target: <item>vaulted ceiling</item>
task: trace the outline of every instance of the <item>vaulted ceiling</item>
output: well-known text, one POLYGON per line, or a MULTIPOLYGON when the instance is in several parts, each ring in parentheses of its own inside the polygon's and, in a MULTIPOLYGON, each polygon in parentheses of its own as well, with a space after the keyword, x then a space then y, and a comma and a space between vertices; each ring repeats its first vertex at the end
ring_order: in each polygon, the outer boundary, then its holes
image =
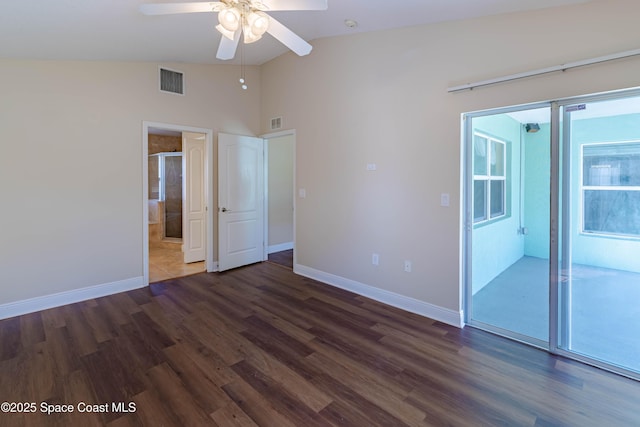
MULTIPOLYGON (((139 5, 150 0, 7 0, 0 3, 0 58, 82 60, 138 61, 160 61, 206 63, 225 63, 215 58, 220 35, 214 28, 217 22, 215 13, 199 13, 178 15, 146 16, 138 12, 139 5)), ((328 0, 329 8, 325 11, 312 11, 272 12, 273 16, 313 45, 313 39, 417 25, 588 2, 589 0, 346 0, 328 0), (344 24, 346 19, 357 20, 357 27, 350 28, 344 24)), ((286 52, 286 48, 267 34, 263 39, 244 48, 245 64, 262 64, 286 52)), ((226 63, 239 63, 239 54, 226 63)), ((180 2, 180 0, 159 0, 158 2, 180 2)))

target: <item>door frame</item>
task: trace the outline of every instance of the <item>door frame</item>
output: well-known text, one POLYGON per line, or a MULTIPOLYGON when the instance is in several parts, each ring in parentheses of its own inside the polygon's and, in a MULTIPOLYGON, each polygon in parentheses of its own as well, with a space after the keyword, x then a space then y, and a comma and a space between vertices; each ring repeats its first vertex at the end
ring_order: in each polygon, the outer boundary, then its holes
POLYGON ((567 227, 569 220, 568 196, 570 183, 567 175, 568 165, 570 161, 570 133, 566 125, 569 121, 564 107, 576 104, 610 100, 633 96, 640 97, 640 88, 636 87, 580 96, 575 96, 528 104, 463 113, 461 117, 461 196, 460 225, 462 230, 461 237, 460 264, 460 299, 464 312, 464 324, 479 328, 523 343, 541 348, 550 353, 562 356, 601 368, 636 380, 640 378, 638 373, 613 364, 561 348, 560 343, 568 335, 566 318, 566 312, 561 312, 560 303, 560 284, 563 279, 561 272, 562 266, 560 259, 564 261, 570 259, 569 235, 570 231, 567 227), (539 108, 550 108, 550 154, 551 158, 550 169, 549 284, 549 343, 536 341, 524 336, 489 325, 472 321, 472 274, 471 267, 473 218, 472 211, 473 201, 471 195, 472 178, 471 171, 471 153, 469 147, 469 139, 472 134, 471 120, 475 117, 539 108))
POLYGON ((473 247, 473 232, 474 228, 472 191, 473 185, 473 172, 472 168, 473 158, 472 144, 474 131, 473 126, 473 119, 488 116, 520 112, 545 108, 549 108, 550 115, 552 113, 550 100, 533 103, 502 107, 465 113, 461 115, 462 128, 461 133, 461 166, 462 170, 460 187, 461 195, 461 231, 460 269, 461 273, 460 300, 463 313, 463 327, 467 325, 488 331, 495 334, 545 350, 549 349, 549 343, 542 340, 524 335, 514 331, 505 329, 473 319, 473 306, 472 301, 473 289, 473 273, 472 269, 473 247))
POLYGON ((297 244, 296 233, 296 219, 297 215, 296 198, 296 182, 297 160, 296 156, 297 140, 296 129, 289 129, 260 135, 265 141, 264 160, 264 169, 265 203, 264 210, 265 214, 264 219, 265 223, 264 230, 264 260, 268 260, 268 230, 269 226, 268 209, 268 201, 269 197, 268 190, 268 180, 269 174, 268 170, 269 150, 269 145, 270 139, 274 139, 287 136, 293 136, 293 175, 292 190, 293 194, 292 198, 293 202, 293 269, 295 273, 297 262, 297 253, 296 248, 297 244))
POLYGON ((142 222, 143 226, 142 239, 143 279, 143 285, 149 286, 149 236, 148 183, 148 137, 150 128, 158 128, 172 131, 201 133, 205 135, 204 195, 206 210, 206 231, 205 235, 206 241, 205 267, 207 272, 215 271, 214 254, 215 231, 212 204, 213 198, 213 173, 214 169, 213 154, 213 137, 214 133, 212 129, 149 121, 142 121, 142 222))

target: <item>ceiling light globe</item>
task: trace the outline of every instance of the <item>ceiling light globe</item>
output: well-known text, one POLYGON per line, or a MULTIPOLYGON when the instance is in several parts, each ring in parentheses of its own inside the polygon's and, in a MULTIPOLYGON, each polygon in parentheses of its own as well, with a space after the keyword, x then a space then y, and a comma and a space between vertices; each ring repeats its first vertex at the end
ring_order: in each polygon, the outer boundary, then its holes
POLYGON ((221 25, 228 31, 234 32, 238 29, 240 22, 240 14, 238 10, 234 8, 228 8, 219 12, 218 19, 221 25))
POLYGON ((252 43, 261 39, 262 35, 258 34, 256 34, 252 31, 251 27, 248 23, 244 25, 243 24, 243 28, 244 44, 248 44, 252 43))
POLYGON ((248 16, 247 20, 252 34, 259 37, 263 35, 268 29, 269 25, 269 17, 265 13, 257 11, 259 12, 253 12, 248 16))

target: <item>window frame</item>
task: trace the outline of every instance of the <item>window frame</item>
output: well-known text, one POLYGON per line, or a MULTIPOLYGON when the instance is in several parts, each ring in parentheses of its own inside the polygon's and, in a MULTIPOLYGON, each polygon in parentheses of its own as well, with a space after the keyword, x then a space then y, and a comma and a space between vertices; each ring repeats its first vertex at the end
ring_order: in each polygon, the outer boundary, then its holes
POLYGON ((478 220, 475 217, 475 203, 472 210, 473 224, 475 226, 485 224, 503 219, 508 216, 507 199, 507 174, 508 168, 507 160, 508 154, 507 147, 507 141, 490 135, 482 131, 474 130, 472 139, 473 143, 472 150, 475 150, 475 145, 476 137, 480 137, 486 139, 486 175, 477 175, 475 172, 475 159, 472 165, 473 176, 472 181, 474 191, 472 200, 475 200, 475 182, 485 182, 484 206, 485 212, 485 217, 478 220), (503 182, 502 189, 502 213, 492 217, 491 208, 491 186, 492 182, 503 182), (502 175, 493 175, 491 169, 492 154, 491 145, 494 142, 502 146, 502 175))
POLYGON ((640 186, 608 185, 585 185, 585 147, 601 146, 606 145, 611 145, 640 144, 640 139, 636 140, 615 141, 583 143, 580 147, 579 166, 580 173, 579 190, 579 224, 580 222, 579 234, 586 236, 593 236, 607 238, 619 238, 640 240, 640 234, 585 230, 585 226, 586 222, 585 195, 587 191, 635 191, 640 192, 640 186))

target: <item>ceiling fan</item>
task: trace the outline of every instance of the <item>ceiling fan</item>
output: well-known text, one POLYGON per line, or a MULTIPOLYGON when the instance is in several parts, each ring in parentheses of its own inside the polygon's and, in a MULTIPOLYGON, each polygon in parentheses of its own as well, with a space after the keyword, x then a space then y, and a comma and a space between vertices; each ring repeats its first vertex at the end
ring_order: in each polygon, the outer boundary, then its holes
POLYGON ((222 60, 233 59, 242 33, 244 36, 243 40, 245 44, 254 42, 260 39, 265 32, 270 34, 298 55, 303 56, 311 52, 312 46, 278 21, 264 12, 269 11, 318 10, 327 10, 327 0, 222 0, 211 2, 161 3, 140 5, 140 11, 147 15, 157 15, 208 12, 217 12, 219 24, 215 27, 222 35, 216 57, 222 60))

